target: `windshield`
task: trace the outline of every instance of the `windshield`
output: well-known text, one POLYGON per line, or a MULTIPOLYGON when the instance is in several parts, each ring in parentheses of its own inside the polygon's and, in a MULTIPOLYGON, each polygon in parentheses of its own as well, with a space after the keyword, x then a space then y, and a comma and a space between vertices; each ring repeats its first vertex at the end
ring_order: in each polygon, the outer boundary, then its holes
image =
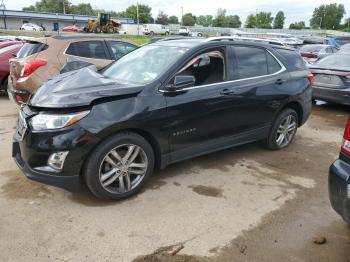
POLYGON ((158 46, 150 45, 139 48, 123 57, 106 69, 102 74, 107 77, 111 78, 124 83, 148 84, 157 78, 163 73, 176 61, 189 49, 185 48, 164 46, 158 46))
POLYGON ((350 68, 350 55, 346 55, 344 54, 340 56, 338 55, 334 55, 328 56, 316 62, 315 65, 322 66, 322 67, 339 68, 350 68))
POLYGON ((305 45, 307 46, 303 46, 300 50, 300 52, 308 52, 313 53, 318 52, 325 46, 319 45, 305 45))

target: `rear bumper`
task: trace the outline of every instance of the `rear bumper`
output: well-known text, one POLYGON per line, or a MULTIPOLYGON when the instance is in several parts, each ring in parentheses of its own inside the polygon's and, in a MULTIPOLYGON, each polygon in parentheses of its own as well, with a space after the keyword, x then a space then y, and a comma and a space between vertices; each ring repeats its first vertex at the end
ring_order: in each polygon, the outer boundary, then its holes
POLYGON ((329 172, 329 196, 331 204, 334 210, 350 225, 350 192, 348 192, 348 186, 350 182, 350 165, 338 158, 331 166, 329 172))
POLYGON ((335 89, 326 88, 317 86, 313 86, 313 98, 323 100, 327 102, 331 102, 339 104, 348 105, 350 105, 350 88, 344 89, 335 90, 335 89))

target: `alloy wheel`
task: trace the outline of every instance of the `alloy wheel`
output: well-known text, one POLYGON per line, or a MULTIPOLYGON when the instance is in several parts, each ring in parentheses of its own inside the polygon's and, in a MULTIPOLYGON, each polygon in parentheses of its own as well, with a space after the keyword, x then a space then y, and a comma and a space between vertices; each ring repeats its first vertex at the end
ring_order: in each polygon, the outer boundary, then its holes
POLYGON ((292 140, 295 134, 297 127, 297 121, 295 117, 291 114, 283 118, 277 130, 276 137, 276 144, 281 148, 282 148, 288 145, 292 140))
POLYGON ((117 147, 108 152, 103 159, 100 166, 99 173, 99 179, 101 184, 103 188, 111 193, 116 194, 123 194, 128 192, 134 189, 140 184, 144 177, 146 173, 148 166, 148 160, 146 154, 143 149, 139 146, 132 144, 125 144, 117 147))

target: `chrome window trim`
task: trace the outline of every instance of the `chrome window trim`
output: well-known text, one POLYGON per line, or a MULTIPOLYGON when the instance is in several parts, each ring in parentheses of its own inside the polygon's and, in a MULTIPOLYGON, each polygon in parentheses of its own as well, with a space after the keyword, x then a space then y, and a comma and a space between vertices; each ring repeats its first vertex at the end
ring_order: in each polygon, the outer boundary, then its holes
POLYGON ((273 53, 266 49, 265 49, 279 64, 281 67, 282 68, 278 71, 274 73, 265 75, 252 77, 239 79, 234 80, 226 81, 210 84, 197 86, 185 88, 174 91, 170 91, 162 89, 158 90, 162 93, 167 93, 180 92, 195 89, 206 87, 208 87, 216 85, 220 85, 230 83, 235 83, 243 81, 258 79, 265 77, 268 77, 277 75, 285 71, 286 71, 286 67, 284 65, 273 53))

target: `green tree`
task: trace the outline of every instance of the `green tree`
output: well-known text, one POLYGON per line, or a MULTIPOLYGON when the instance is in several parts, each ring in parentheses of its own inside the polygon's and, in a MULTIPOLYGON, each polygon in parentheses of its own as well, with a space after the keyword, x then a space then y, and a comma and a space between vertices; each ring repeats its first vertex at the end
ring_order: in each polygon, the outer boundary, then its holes
POLYGON ((217 16, 216 17, 213 21, 213 26, 216 27, 225 27, 226 10, 226 9, 219 8, 217 12, 217 16))
POLYGON ((324 29, 339 29, 341 24, 341 22, 346 12, 343 4, 339 4, 333 3, 335 4, 323 5, 318 6, 320 7, 315 8, 311 19, 310 20, 310 24, 312 28, 317 29, 317 28, 324 29))
POLYGON ((196 22, 199 26, 200 25, 207 27, 213 24, 213 16, 209 15, 202 15, 198 17, 197 17, 196 22))
POLYGON ((293 29, 300 30, 305 28, 306 26, 304 21, 300 21, 300 22, 291 23, 289 27, 289 29, 293 29))
POLYGON ((225 27, 234 28, 240 28, 242 24, 241 20, 240 22, 240 17, 237 15, 229 15, 231 16, 226 16, 225 19, 225 24, 224 22, 225 27))
POLYGON ((177 16, 170 16, 168 19, 168 23, 171 24, 179 24, 179 21, 177 16))
POLYGON ((196 17, 190 13, 186 13, 182 18, 182 25, 187 26, 194 26, 196 22, 196 17))
POLYGON ((29 11, 46 12, 59 13, 63 13, 63 12, 65 8, 66 13, 69 13, 69 9, 71 5, 71 3, 67 0, 39 0, 41 1, 37 1, 35 4, 28 7, 24 7, 23 10, 24 11, 29 11))
POLYGON ((256 15, 256 27, 259 28, 263 28, 270 29, 272 28, 271 24, 273 20, 273 17, 272 17, 270 12, 261 12, 257 14, 256 15))
POLYGON ((94 15, 96 14, 92 7, 90 3, 80 3, 82 4, 75 5, 71 5, 69 9, 69 12, 74 14, 87 15, 94 15))
POLYGON ((274 17, 273 28, 276 29, 283 29, 285 20, 285 16, 283 11, 279 11, 276 15, 275 19, 274 17))
POLYGON ((256 26, 256 16, 253 14, 251 14, 247 16, 245 23, 245 27, 248 28, 255 28, 256 26))
MULTIPOLYGON (((141 4, 138 5, 139 15, 139 22, 142 23, 149 23, 153 21, 153 19, 151 13, 152 8, 147 5, 141 4)), ((136 23, 137 19, 137 6, 135 5, 130 5, 125 11, 121 13, 121 17, 125 18, 129 18, 133 19, 136 23)))
POLYGON ((155 23, 165 25, 169 24, 168 23, 168 15, 166 15, 164 11, 160 10, 155 22, 155 23))

